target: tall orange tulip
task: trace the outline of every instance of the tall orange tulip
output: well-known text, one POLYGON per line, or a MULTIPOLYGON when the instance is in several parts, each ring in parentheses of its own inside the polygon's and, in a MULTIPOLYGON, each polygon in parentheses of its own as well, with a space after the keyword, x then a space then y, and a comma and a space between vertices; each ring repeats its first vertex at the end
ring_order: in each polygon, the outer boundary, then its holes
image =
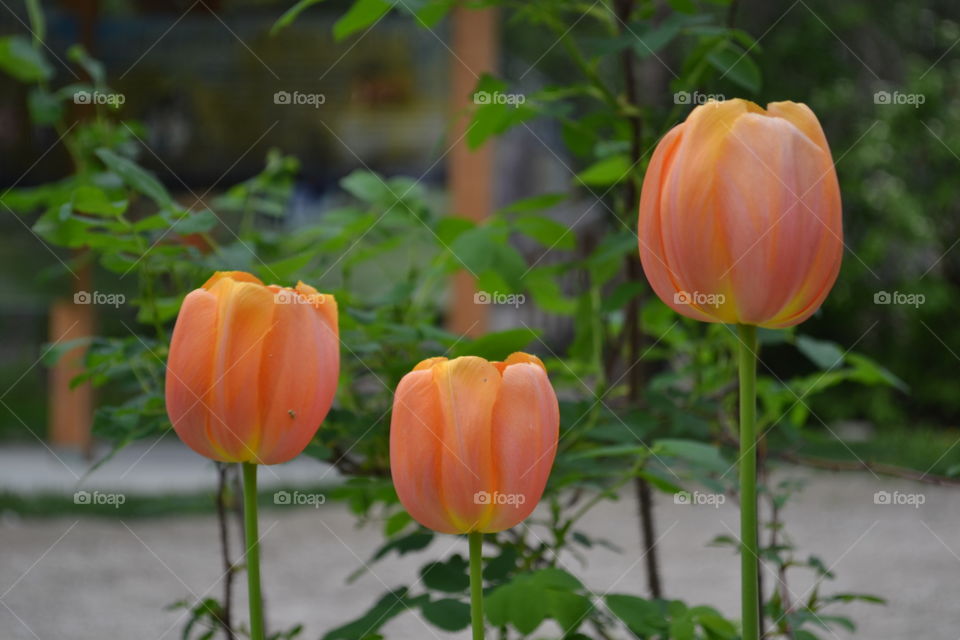
POLYGON ((265 464, 283 463, 300 454, 315 434, 331 406, 339 373, 339 347, 336 299, 300 282, 294 289, 264 284, 257 278, 244 272, 217 272, 202 287, 186 295, 174 329, 166 376, 166 403, 168 414, 179 437, 193 450, 213 460, 265 464))
POLYGON ((683 315, 703 321, 781 328, 801 323, 819 308, 837 278, 843 250, 840 191, 829 147, 816 116, 806 105, 792 102, 769 103, 766 110, 751 102, 736 99, 697 106, 685 121, 672 129, 658 144, 645 177, 640 204, 638 232, 642 265, 652 288, 665 303, 683 315))
POLYGON ((781 328, 801 323, 818 309, 836 281, 843 251, 841 205, 838 182, 827 141, 815 115, 806 105, 790 102, 770 103, 766 109, 740 99, 697 106, 684 123, 673 128, 658 144, 645 177, 639 211, 638 237, 643 268, 656 294, 678 313, 703 321, 737 324, 740 409, 740 454, 739 458, 742 640, 759 640, 758 545, 756 481, 756 327, 781 328))
POLYGON ((251 640, 265 640, 260 579, 259 539, 257 517, 257 465, 282 463, 300 454, 315 434, 331 406, 339 372, 339 344, 336 299, 300 282, 294 289, 268 285, 246 272, 216 272, 203 286, 185 296, 174 330, 167 364, 166 409, 178 436, 194 451, 217 461, 242 463, 245 542, 251 640))
POLYGON ((391 473, 400 500, 411 516, 426 527, 445 533, 496 532, 516 525, 530 514, 542 495, 557 449, 559 425, 558 402, 542 362, 534 356, 515 352, 504 362, 490 362, 480 357, 434 358, 423 361, 402 379, 396 390, 390 436, 391 473))

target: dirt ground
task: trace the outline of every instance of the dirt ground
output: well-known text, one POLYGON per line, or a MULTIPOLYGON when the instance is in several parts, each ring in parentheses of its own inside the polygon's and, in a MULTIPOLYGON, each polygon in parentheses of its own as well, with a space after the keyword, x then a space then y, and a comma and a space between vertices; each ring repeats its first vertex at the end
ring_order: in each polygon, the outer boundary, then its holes
MULTIPOLYGON (((220 594, 222 584, 214 516, 173 517, 131 520, 86 518, 20 519, 8 515, 0 519, 0 633, 2 640, 159 640, 181 638, 183 612, 163 610, 172 601, 220 594)), ((823 586, 823 592, 869 592, 889 599, 888 606, 858 604, 838 608, 859 623, 855 636, 840 630, 820 633, 821 638, 885 640, 957 640, 960 635, 960 555, 960 491, 854 473, 832 474, 790 469, 780 474, 808 479, 808 485, 787 510, 788 531, 804 555, 816 554, 838 577, 823 586), (876 504, 875 493, 889 491, 891 504, 876 504), (922 501, 922 505, 892 503, 922 501)), ((381 540, 379 527, 355 528, 354 520, 342 505, 326 504, 319 507, 279 507, 262 512, 264 578, 269 620, 276 630, 302 621, 306 628, 301 638, 312 640, 367 608, 388 587, 411 583, 424 559, 466 549, 461 539, 441 538, 421 554, 384 561, 350 585, 344 580, 368 559, 381 540)), ((738 520, 736 505, 677 505, 669 496, 657 495, 656 510, 660 555, 667 594, 693 603, 710 604, 735 617, 738 606, 738 559, 730 549, 707 545, 715 535, 735 534, 738 520)), ((637 561, 638 530, 632 498, 628 493, 620 502, 600 504, 585 523, 587 532, 607 538, 627 551, 622 555, 602 548, 591 551, 586 567, 570 556, 562 561, 595 592, 644 593, 644 564, 637 561)), ((439 632, 408 612, 390 622, 383 632, 390 639, 465 637, 439 632)), ((809 575, 797 575, 788 585, 797 600, 806 597, 812 585, 809 575)), ((240 616, 245 595, 241 579, 237 591, 240 616)))

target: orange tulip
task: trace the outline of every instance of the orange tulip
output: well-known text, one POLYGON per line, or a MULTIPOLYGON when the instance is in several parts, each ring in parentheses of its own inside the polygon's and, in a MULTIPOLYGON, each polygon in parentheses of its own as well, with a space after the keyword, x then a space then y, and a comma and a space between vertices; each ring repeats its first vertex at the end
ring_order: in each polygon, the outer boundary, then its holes
POLYGON ((318 293, 314 288, 299 282, 294 289, 265 284, 250 274, 239 272, 217 272, 202 287, 186 295, 174 329, 166 375, 166 408, 176 433, 190 448, 206 457, 225 462, 282 463, 300 454, 315 434, 331 406, 339 373, 339 348, 337 306, 333 296, 318 293))
POLYGON ((423 361, 401 380, 395 393, 390 438, 391 471, 399 499, 412 517, 424 526, 443 533, 497 532, 518 524, 530 514, 541 497, 556 453, 559 428, 558 402, 541 360, 525 353, 514 353, 504 362, 490 362, 480 357, 432 358, 423 361))
POLYGON ((698 320, 781 328, 801 323, 819 308, 837 278, 843 250, 840 191, 828 144, 816 116, 806 105, 792 102, 770 103, 766 110, 750 102, 738 99, 697 106, 685 121, 672 129, 658 144, 645 177, 640 203, 638 233, 642 265, 653 289, 664 302, 679 313, 698 320))

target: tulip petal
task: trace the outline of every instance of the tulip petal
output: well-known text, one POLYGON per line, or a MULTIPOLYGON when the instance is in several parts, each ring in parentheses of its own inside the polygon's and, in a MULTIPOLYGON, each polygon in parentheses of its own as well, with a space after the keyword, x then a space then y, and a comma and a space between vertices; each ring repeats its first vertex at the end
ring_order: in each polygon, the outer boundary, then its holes
MULTIPOLYGON (((305 298, 292 291, 288 302, 276 305, 272 329, 265 339, 260 370, 260 457, 264 464, 274 464, 288 461, 303 451, 315 434, 330 408, 335 393, 339 368, 339 342, 336 325, 330 326, 330 309, 336 319, 336 304, 331 295, 324 298, 305 298)), ((281 288, 270 288, 276 294, 281 288)))
POLYGON ((167 413, 177 434, 184 443, 201 455, 226 462, 228 458, 213 446, 207 435, 207 427, 212 380, 211 376, 217 330, 218 304, 216 297, 205 290, 199 289, 188 294, 184 299, 173 333, 166 371, 165 392, 167 413))
POLYGON ((392 478, 400 501, 413 518, 426 527, 444 533, 461 533, 465 531, 451 520, 445 507, 443 486, 440 478, 442 456, 449 455, 443 448, 443 417, 438 390, 431 372, 422 370, 409 373, 402 378, 395 393, 390 432, 390 453, 392 478))
POLYGON ((212 414, 208 424, 208 431, 211 441, 216 442, 233 461, 263 462, 258 453, 261 432, 259 404, 259 375, 265 341, 275 322, 273 292, 261 285, 224 278, 217 281, 209 290, 218 297, 219 307, 218 333, 214 358, 211 403, 212 414))
POLYGON ((467 356, 435 364, 431 370, 438 392, 443 421, 441 432, 443 444, 447 455, 441 456, 440 479, 446 495, 446 506, 452 519, 464 531, 481 530, 492 515, 491 506, 478 501, 478 492, 494 493, 497 489, 491 454, 491 421, 493 408, 501 385, 501 375, 489 362, 479 357, 467 356))
POLYGON ((839 192, 830 155, 786 119, 749 114, 739 119, 734 126, 725 149, 724 161, 718 165, 717 216, 725 230, 725 243, 734 259, 726 268, 723 277, 729 279, 739 322, 767 326, 782 314, 790 316, 807 307, 815 286, 818 292, 827 280, 832 284, 842 251, 839 192))
POLYGON ((525 361, 523 357, 508 358, 499 395, 493 413, 491 441, 493 445, 494 466, 498 475, 498 490, 502 503, 494 505, 494 517, 482 528, 483 532, 495 532, 515 526, 529 515, 540 500, 555 458, 559 433, 559 409, 557 399, 540 359, 524 354, 514 354, 534 359, 525 361))

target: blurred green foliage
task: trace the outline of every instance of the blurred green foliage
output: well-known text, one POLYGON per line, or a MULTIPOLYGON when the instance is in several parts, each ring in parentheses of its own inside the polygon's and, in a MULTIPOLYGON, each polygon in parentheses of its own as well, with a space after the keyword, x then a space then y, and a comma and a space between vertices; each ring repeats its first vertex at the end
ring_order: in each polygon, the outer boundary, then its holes
MULTIPOLYGON (((72 158, 73 172, 57 182, 5 192, 0 201, 63 253, 63 275, 92 263, 129 289, 135 315, 90 340, 84 376, 107 394, 97 413, 97 433, 118 446, 169 430, 163 406, 163 369, 170 327, 183 295, 217 269, 243 269, 282 285, 301 278, 339 299, 343 363, 335 407, 307 453, 333 464, 350 478, 332 494, 349 504, 359 522, 384 521, 384 542, 369 562, 424 550, 434 538, 401 509, 388 478, 388 427, 393 388, 419 359, 442 353, 500 358, 519 348, 542 352, 561 397, 561 445, 541 511, 524 526, 487 539, 488 622, 507 637, 607 638, 623 630, 638 638, 735 639, 737 626, 712 609, 665 598, 592 593, 559 559, 610 543, 587 535, 581 524, 595 505, 640 482, 671 495, 691 485, 733 495, 735 338, 729 327, 682 320, 652 296, 636 268, 635 208, 649 149, 702 95, 742 96, 761 101, 791 98, 808 102, 821 116, 832 144, 844 195, 848 251, 840 281, 820 315, 799 329, 763 333, 758 422, 770 455, 838 442, 831 423, 864 415, 883 427, 909 420, 948 424, 960 402, 950 383, 955 364, 942 352, 960 339, 949 313, 956 301, 957 257, 949 252, 959 233, 951 180, 960 140, 952 131, 955 63, 937 60, 958 28, 937 3, 894 5, 895 20, 874 23, 870 2, 796 4, 791 19, 767 34, 772 9, 758 2, 695 1, 586 3, 554 0, 534 3, 483 2, 500 7, 513 55, 539 70, 531 89, 518 77, 479 76, 476 93, 524 95, 522 105, 477 100, 466 141, 473 146, 538 121, 558 131, 572 186, 563 193, 537 193, 503 208, 479 224, 450 215, 418 179, 380 176, 364 167, 342 178, 336 205, 295 222, 289 205, 298 161, 273 150, 260 174, 227 189, 206 205, 179 202, 159 178, 142 167, 144 129, 103 104, 78 122, 67 105, 77 91, 110 93, 103 68, 78 47, 68 57, 89 76, 89 84, 54 87, 37 11, 34 16, 36 38, 0 37, 0 68, 30 87, 29 107, 34 125, 55 128, 72 158), (540 310, 570 319, 575 332, 568 344, 549 343, 536 327, 515 328, 471 340, 443 330, 447 278, 462 268, 476 274, 480 290, 527 295, 540 310), (600 234, 589 247, 550 214, 576 197, 597 202, 600 234), (519 238, 563 255, 560 261, 529 264, 513 243, 519 238), (874 294, 884 291, 924 294, 919 308, 874 304, 874 294), (874 103, 878 89, 926 96, 921 106, 874 103), (843 39, 855 36, 878 45, 862 60, 843 39), (900 76, 882 83, 876 73, 892 70, 900 76)), ((326 632, 326 640, 376 638, 389 618, 414 608, 441 631, 467 627, 466 561, 455 555, 425 563, 418 579, 383 595, 360 617, 326 632)), ((858 594, 816 594, 803 602, 788 602, 773 588, 764 606, 778 637, 815 638, 829 625, 853 625, 832 613, 834 604, 875 598, 858 594)), ((431 30, 453 5, 445 0, 357 0, 332 27, 337 41, 356 37, 392 10, 431 30)), ((779 575, 798 569, 814 571, 819 582, 833 577, 814 556, 805 562, 783 536, 766 544, 763 558, 779 575)), ((779 509, 797 489, 788 483, 765 488, 766 499, 779 509)), ((181 603, 192 611, 191 624, 210 619, 217 602, 181 603)), ((315 3, 303 0, 276 22, 275 36, 315 3)), ((47 355, 52 362, 69 345, 60 345, 47 355)), ((937 469, 958 469, 947 459, 937 469)))

